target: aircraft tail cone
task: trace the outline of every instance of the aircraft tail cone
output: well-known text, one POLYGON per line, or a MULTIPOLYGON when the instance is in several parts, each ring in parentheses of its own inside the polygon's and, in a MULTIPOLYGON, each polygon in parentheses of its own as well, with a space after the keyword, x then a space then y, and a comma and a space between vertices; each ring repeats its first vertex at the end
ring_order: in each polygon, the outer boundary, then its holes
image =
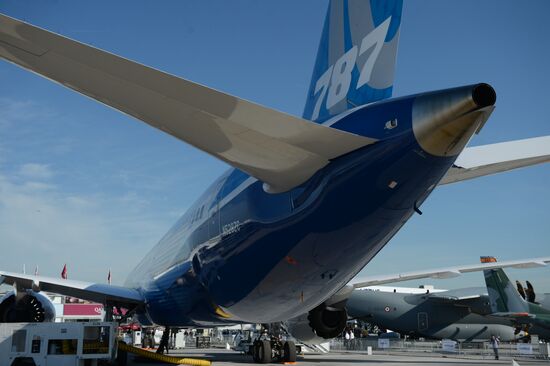
POLYGON ((468 86, 427 93, 416 98, 413 107, 412 117, 414 134, 421 148, 434 156, 455 156, 459 154, 468 142, 474 133, 478 132, 484 124, 494 109, 494 105, 496 101, 496 93, 490 85, 482 83, 468 86))

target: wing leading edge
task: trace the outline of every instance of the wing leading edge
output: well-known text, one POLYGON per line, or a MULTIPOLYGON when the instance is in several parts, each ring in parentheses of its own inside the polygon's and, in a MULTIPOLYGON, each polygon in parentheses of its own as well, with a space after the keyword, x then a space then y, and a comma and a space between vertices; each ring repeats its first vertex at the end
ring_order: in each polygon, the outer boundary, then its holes
POLYGON ((0 57, 123 112, 194 146, 267 183, 266 188, 273 192, 287 191, 305 181, 334 158, 375 142, 375 140, 338 130, 288 115, 168 74, 0 14, 0 57))

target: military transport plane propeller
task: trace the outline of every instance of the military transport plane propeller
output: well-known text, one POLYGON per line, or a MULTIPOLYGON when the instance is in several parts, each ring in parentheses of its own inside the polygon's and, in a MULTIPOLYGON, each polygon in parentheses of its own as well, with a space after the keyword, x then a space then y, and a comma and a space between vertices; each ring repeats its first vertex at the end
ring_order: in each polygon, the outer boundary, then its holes
POLYGON ((516 280, 516 286, 519 293, 523 299, 531 303, 536 303, 536 294, 533 285, 528 281, 526 281, 526 287, 524 288, 520 281, 516 280))
POLYGON ((320 336, 332 336, 345 326, 346 310, 332 305, 339 292, 380 250, 393 237, 438 185, 448 184, 550 160, 550 136, 470 148, 465 147, 473 135, 481 130, 494 108, 497 95, 490 85, 482 83, 391 99, 403 1, 362 1, 332 0, 329 5, 303 118, 282 113, 174 76, 0 14, 0 57, 129 115, 221 159, 234 167, 215 181, 133 271, 124 287, 110 286, 1 272, 3 282, 16 285, 18 297, 33 296, 42 290, 133 308, 142 322, 177 326, 277 322, 309 312, 310 326, 320 336))

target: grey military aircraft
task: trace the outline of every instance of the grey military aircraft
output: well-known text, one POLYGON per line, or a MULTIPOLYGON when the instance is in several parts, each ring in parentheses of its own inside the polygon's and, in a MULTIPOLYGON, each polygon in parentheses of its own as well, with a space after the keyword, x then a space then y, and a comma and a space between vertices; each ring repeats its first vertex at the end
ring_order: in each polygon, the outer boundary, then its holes
MULTIPOLYGON (((462 274, 500 268, 530 268, 543 267, 550 263, 550 257, 546 257, 498 262, 492 257, 482 257, 490 260, 475 264, 424 270, 411 272, 362 277, 357 279, 340 291, 344 295, 334 301, 344 303, 351 318, 361 319, 388 329, 394 330, 402 334, 441 339, 446 338, 464 341, 487 340, 493 333, 507 341, 516 339, 520 337, 511 319, 486 317, 493 312, 485 287, 469 288, 453 290, 430 290, 414 288, 382 287, 399 282, 429 278, 436 279, 456 278, 462 274)), ((301 318, 291 319, 285 323, 285 328, 295 337, 305 343, 316 345, 327 341, 323 338, 308 336, 312 333, 306 322, 307 314, 301 318)))
MULTIPOLYGON (((462 341, 476 341, 487 340, 493 335, 497 335, 504 341, 518 340, 522 335, 520 331, 526 329, 517 325, 525 323, 518 321, 518 316, 511 316, 513 310, 506 308, 508 312, 504 313, 501 306, 497 309, 497 290, 501 287, 507 287, 511 294, 506 298, 512 298, 522 305, 521 311, 527 314, 528 310, 532 313, 539 313, 537 321, 535 315, 529 317, 530 331, 545 339, 550 339, 550 328, 545 321, 550 311, 534 303, 535 293, 530 282, 525 290, 518 284, 518 292, 505 275, 501 267, 500 268, 484 269, 486 279, 493 278, 498 274, 506 281, 506 286, 494 286, 491 299, 486 288, 477 287, 448 290, 397 289, 387 288, 356 288, 347 300, 347 309, 350 317, 367 321, 384 328, 390 329, 406 335, 439 339, 452 339, 462 341), (521 290, 523 290, 525 300, 520 298, 521 290), (495 314, 498 309, 501 313, 495 314)), ((546 265, 549 261, 545 258, 511 266, 507 265, 502 267, 528 268, 546 265)), ((491 264, 498 265, 493 257, 481 257, 485 265, 491 264)), ((480 270, 477 266, 460 267, 460 272, 465 272, 465 267, 470 272, 480 270)), ((548 295, 543 301, 544 305, 550 302, 548 295)))
POLYGON ((352 317, 370 322, 384 328, 391 329, 404 335, 441 339, 452 339, 462 341, 479 341, 489 339, 492 334, 500 335, 501 340, 508 341, 516 340, 518 336, 511 321, 507 319, 487 318, 492 312, 486 288, 480 287, 473 287, 437 292, 426 291, 422 293, 413 293, 393 292, 371 289, 359 289, 354 291, 350 297, 347 304, 348 314, 352 317))

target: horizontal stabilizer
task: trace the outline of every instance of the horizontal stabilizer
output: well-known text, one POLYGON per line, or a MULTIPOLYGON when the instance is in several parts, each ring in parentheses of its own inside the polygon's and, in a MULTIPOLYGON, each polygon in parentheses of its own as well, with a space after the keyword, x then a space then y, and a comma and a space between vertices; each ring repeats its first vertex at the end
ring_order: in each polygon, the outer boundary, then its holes
POLYGON ((250 102, 168 74, 0 14, 0 57, 54 81, 136 118, 208 153, 266 183, 266 189, 272 192, 286 191, 304 182, 332 159, 374 142, 375 140, 327 127, 255 104, 250 102))
POLYGON ((54 278, 7 272, 0 272, 0 284, 4 283, 18 288, 31 289, 35 291, 42 291, 49 292, 104 304, 109 303, 130 307, 133 305, 143 304, 144 300, 140 293, 133 289, 117 286, 54 278))
POLYGON ((442 179, 439 184, 447 184, 475 178, 515 169, 547 162, 550 162, 550 136, 545 136, 533 138, 513 141, 480 146, 465 148, 456 160, 455 164, 442 179))

